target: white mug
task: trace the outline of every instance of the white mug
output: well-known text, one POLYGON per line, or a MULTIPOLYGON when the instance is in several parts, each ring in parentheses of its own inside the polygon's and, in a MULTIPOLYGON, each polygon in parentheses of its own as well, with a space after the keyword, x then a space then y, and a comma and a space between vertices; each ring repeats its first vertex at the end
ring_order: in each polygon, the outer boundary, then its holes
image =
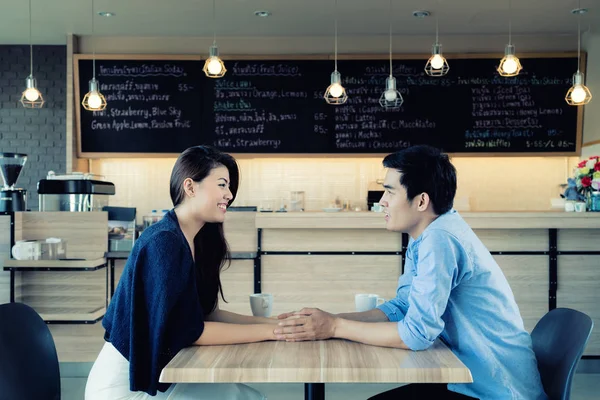
POLYGON ((252 312, 254 316, 266 317, 270 317, 272 312, 273 300, 273 295, 271 294, 259 293, 261 294, 254 294, 250 295, 250 303, 252 312))
POLYGON ((22 240, 16 242, 11 251, 13 257, 18 260, 40 260, 42 252, 41 247, 41 242, 34 240, 22 240))
POLYGON ((362 312, 370 310, 375 308, 379 305, 383 304, 385 301, 385 299, 380 297, 376 294, 355 294, 355 304, 357 312, 362 312))

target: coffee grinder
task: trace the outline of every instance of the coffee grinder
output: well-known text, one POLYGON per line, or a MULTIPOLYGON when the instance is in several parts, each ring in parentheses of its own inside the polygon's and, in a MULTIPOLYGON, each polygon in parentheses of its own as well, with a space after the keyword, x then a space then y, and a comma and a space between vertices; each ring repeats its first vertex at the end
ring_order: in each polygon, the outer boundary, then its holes
POLYGON ((3 186, 0 192, 0 212, 26 211, 26 189, 14 188, 22 169, 27 159, 27 155, 15 153, 0 153, 0 172, 3 182, 3 186))

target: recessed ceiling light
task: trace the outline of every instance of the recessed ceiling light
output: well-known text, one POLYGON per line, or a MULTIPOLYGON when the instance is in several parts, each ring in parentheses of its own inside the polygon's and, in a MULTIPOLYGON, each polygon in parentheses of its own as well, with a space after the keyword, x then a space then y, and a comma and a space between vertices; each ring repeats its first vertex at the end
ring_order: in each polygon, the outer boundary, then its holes
POLYGON ((268 17, 272 14, 270 13, 272 12, 264 10, 254 11, 254 15, 258 17, 268 17))
POLYGON ((588 11, 588 9, 584 8, 576 8, 571 11, 572 14, 586 14, 588 11))
POLYGON ((419 18, 423 18, 428 17, 432 14, 428 11, 424 10, 417 10, 412 13, 413 16, 419 18))
POLYGON ((116 16, 116 13, 112 12, 98 12, 98 16, 99 15, 103 17, 112 17, 116 16))

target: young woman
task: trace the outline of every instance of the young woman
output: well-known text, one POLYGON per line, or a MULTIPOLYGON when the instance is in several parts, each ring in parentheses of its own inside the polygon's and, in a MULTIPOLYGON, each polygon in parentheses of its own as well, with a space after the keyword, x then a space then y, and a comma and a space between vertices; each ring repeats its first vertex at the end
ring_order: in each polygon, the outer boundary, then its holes
POLYGON ((159 384, 160 371, 182 348, 194 345, 212 345, 256 342, 275 339, 273 332, 276 320, 240 315, 221 310, 218 305, 218 295, 224 300, 219 273, 231 257, 223 232, 223 224, 227 207, 235 197, 239 182, 238 167, 233 157, 208 146, 198 146, 184 150, 174 165, 170 181, 170 193, 174 208, 159 222, 146 229, 135 244, 103 321, 106 342, 91 370, 87 383, 85 395, 86 400, 116 399, 264 399, 263 395, 248 386, 240 384, 159 384))

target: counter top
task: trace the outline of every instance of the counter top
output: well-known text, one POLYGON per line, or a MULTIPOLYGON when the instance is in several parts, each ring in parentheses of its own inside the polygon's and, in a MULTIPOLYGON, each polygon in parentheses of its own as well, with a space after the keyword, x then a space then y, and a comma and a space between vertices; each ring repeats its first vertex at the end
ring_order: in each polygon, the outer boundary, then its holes
MULTIPOLYGON (((548 211, 532 212, 465 212, 459 213, 473 229, 600 229, 600 213, 594 213, 590 212, 582 213, 555 211, 548 211)), ((385 229, 385 223, 383 213, 367 212, 292 212, 288 213, 256 213, 256 228, 269 229, 385 229)))

